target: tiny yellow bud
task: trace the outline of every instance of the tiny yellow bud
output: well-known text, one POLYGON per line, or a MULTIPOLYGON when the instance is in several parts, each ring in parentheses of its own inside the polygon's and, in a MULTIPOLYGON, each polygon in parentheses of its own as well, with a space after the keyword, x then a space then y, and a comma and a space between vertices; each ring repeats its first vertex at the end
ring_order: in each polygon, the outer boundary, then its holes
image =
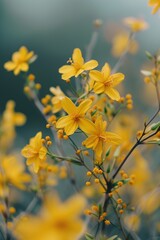
POLYGON ((99 210, 98 206, 94 205, 90 208, 92 208, 92 210, 98 212, 99 210))
POLYGON ((31 92, 30 91, 30 88, 27 86, 24 87, 24 92, 27 93, 31 92))
POLYGON ((90 186, 91 184, 91 182, 87 181, 86 184, 86 186, 90 186))
POLYGON ((86 209, 84 213, 87 215, 91 215, 92 213, 92 211, 88 209, 86 209))
POLYGON ((68 135, 63 135, 63 139, 66 140, 68 140, 69 136, 68 138, 68 135))
POLYGON ((110 225, 111 223, 109 220, 105 220, 105 223, 106 225, 110 225))
POLYGON ((14 214, 16 211, 17 210, 13 207, 10 207, 9 210, 10 214, 14 214))
POLYGON ((30 81, 34 81, 35 79, 35 75, 33 74, 29 74, 28 77, 29 82, 30 81))
POLYGON ((122 97, 117 101, 120 103, 124 103, 125 100, 124 97, 122 97))
POLYGON ((47 146, 48 146, 52 145, 52 141, 47 141, 47 146))
POLYGON ((107 212, 103 212, 102 215, 103 217, 107 216, 107 212))
POLYGON ((124 212, 123 208, 122 210, 121 208, 119 211, 120 214, 123 214, 124 212))
POLYGON ((50 136, 46 136, 45 138, 47 142, 48 141, 50 140, 50 136))
POLYGON ((66 83, 70 83, 70 79, 68 79, 67 78, 66 83))
POLYGON ((132 99, 128 99, 127 102, 127 104, 133 104, 133 100, 132 99))
POLYGON ((110 196, 108 197, 112 197, 113 195, 113 193, 111 191, 108 195, 110 196))
POLYGON ((126 97, 126 99, 131 99, 132 97, 132 95, 131 94, 127 94, 126 97))
POLYGON ((94 181, 95 183, 99 183, 100 181, 97 177, 94 181))
POLYGON ((127 104, 127 108, 128 110, 132 110, 133 109, 133 105, 131 104, 127 104))
POLYGON ((36 83, 35 86, 36 89, 39 90, 41 89, 41 84, 40 83, 36 83))
POLYGON ((127 204, 125 203, 123 203, 122 207, 125 209, 127 206, 127 204))
POLYGON ((121 198, 119 198, 118 200, 117 198, 117 203, 120 204, 123 202, 121 198))
POLYGON ((80 155, 81 151, 80 149, 77 149, 76 154, 79 155, 80 155))
POLYGON ((123 184, 123 182, 121 181, 118 182, 118 187, 121 187, 123 184))
POLYGON ((92 174, 89 170, 86 175, 89 176, 93 175, 92 174))
POLYGON ((45 144, 46 142, 46 140, 42 138, 41 142, 43 143, 41 144, 45 144))
POLYGON ((103 172, 100 168, 98 172, 100 174, 102 174, 103 172))
POLYGON ((83 153, 85 156, 89 156, 89 152, 87 151, 83 151, 83 153))
POLYGON ((103 221, 104 220, 104 216, 102 214, 99 218, 99 221, 103 221))
POLYGON ((121 176, 125 179, 129 178, 127 177, 129 176, 125 173, 121 176))

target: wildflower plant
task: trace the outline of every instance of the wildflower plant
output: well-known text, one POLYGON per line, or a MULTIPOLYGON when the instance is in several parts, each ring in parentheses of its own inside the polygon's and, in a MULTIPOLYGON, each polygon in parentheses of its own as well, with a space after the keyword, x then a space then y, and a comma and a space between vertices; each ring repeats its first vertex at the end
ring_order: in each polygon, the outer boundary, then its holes
MULTIPOLYGON (((127 93, 122 97, 119 88, 126 80, 125 74, 119 72, 119 68, 123 63, 125 55, 131 50, 130 46, 136 33, 149 27, 145 21, 133 18, 127 18, 123 21, 131 30, 125 47, 118 46, 114 48, 115 55, 120 57, 116 65, 112 69, 106 61, 101 69, 97 60, 83 59, 82 52, 79 48, 73 49, 72 57, 59 68, 60 78, 65 81, 66 87, 69 91, 62 91, 60 86, 51 86, 48 94, 40 99, 39 94, 41 86, 36 80, 35 75, 29 71, 29 67, 36 58, 34 52, 22 47, 12 55, 12 59, 4 64, 4 68, 8 71, 13 71, 14 75, 20 75, 25 78, 24 92, 30 101, 31 99, 46 121, 46 128, 50 130, 50 135, 44 136, 41 130, 32 136, 28 143, 21 151, 21 155, 12 151, 11 147, 16 136, 15 127, 25 124, 25 114, 14 112, 14 101, 9 101, 0 120, 0 154, 1 158, 0 169, 0 191, 1 231, 1 239, 34 240, 71 240, 82 239, 91 240, 96 239, 105 240, 136 239, 143 226, 143 221, 145 214, 150 214, 159 209, 159 187, 155 188, 151 182, 154 175, 141 150, 144 145, 144 151, 148 151, 148 146, 159 148, 160 142, 160 123, 159 119, 160 105, 160 56, 158 52, 154 54, 146 53, 148 59, 152 64, 154 68, 141 70, 146 83, 154 86, 157 103, 157 111, 140 125, 136 116, 131 113, 133 106, 132 94, 127 93), (10 199, 11 193, 15 188, 23 191, 25 196, 32 193, 33 199, 29 202, 27 207, 20 210, 16 213, 16 207, 13 207, 10 199), (77 192, 64 201, 60 200, 56 187, 69 180, 70 188, 77 192), (138 206, 133 206, 137 198, 140 199, 138 206), (83 177, 79 178, 80 172, 83 177)), ((149 5, 154 7, 154 14, 158 9, 158 1, 149 1, 149 5)), ((98 28, 102 25, 97 21, 95 27, 98 28)), ((87 57, 92 54, 87 53, 87 57)), ((122 42, 118 40, 118 44, 122 42)))

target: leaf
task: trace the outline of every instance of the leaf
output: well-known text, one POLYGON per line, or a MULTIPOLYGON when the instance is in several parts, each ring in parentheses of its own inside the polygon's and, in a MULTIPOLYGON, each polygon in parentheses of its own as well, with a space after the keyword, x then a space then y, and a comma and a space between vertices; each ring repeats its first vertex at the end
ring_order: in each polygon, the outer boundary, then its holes
POLYGON ((141 70, 141 73, 146 76, 151 76, 153 74, 149 71, 145 70, 141 70))
POLYGON ((110 173, 111 168, 110 165, 109 165, 106 171, 106 173, 110 173))
POLYGON ((153 130, 153 131, 158 129, 160 126, 160 122, 156 123, 155 123, 151 125, 151 130, 153 130))
POLYGON ((117 158, 118 157, 120 153, 120 148, 121 150, 120 146, 118 146, 115 151, 113 156, 115 157, 113 158, 117 158))
POLYGON ((117 238, 119 236, 115 235, 111 237, 106 240, 113 240, 117 238))
POLYGON ((106 157, 108 157, 110 153, 111 147, 107 150, 106 155, 106 157))
POLYGON ((147 57, 149 60, 153 59, 153 57, 151 53, 147 51, 145 51, 145 53, 147 57))
POLYGON ((85 234, 85 239, 88 240, 93 240, 94 238, 95 237, 88 233, 85 234))
MULTIPOLYGON (((76 160, 72 159, 68 159, 67 161, 68 161, 76 165, 83 166, 83 163, 80 162, 76 160)), ((67 159, 63 159, 65 160, 67 159)))

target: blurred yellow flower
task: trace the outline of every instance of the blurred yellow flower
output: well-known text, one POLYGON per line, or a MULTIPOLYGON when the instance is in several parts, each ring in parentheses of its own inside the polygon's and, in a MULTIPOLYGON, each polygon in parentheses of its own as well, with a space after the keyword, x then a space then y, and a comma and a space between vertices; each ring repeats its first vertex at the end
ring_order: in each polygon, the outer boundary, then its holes
POLYGON ((160 0, 149 0, 148 5, 152 7, 153 7, 152 14, 155 14, 160 8, 160 0))
POLYGON ((15 102, 11 100, 9 101, 8 101, 6 105, 6 109, 4 111, 0 121, 0 129, 1 133, 0 140, 0 145, 1 151, 3 151, 5 152, 11 145, 14 139, 16 134, 15 130, 15 126, 21 126, 26 123, 26 118, 24 114, 17 112, 16 113, 14 109, 15 107, 15 102))
POLYGON ((36 174, 38 172, 41 165, 42 164, 43 164, 46 159, 47 151, 47 149, 43 146, 42 141, 42 132, 38 132, 35 137, 31 138, 29 144, 24 147, 21 152, 24 157, 27 158, 27 165, 32 165, 33 163, 33 169, 36 174))
POLYGON ((13 53, 12 58, 12 60, 7 62, 4 64, 4 68, 8 71, 13 71, 14 73, 14 75, 18 75, 21 71, 26 72, 29 70, 29 63, 33 57, 34 56, 34 52, 33 51, 29 52, 27 48, 23 46, 17 51, 18 52, 13 53))
POLYGON ((111 74, 111 70, 109 64, 107 63, 106 62, 101 71, 101 72, 96 70, 92 70, 89 75, 91 79, 92 79, 95 81, 94 88, 93 88, 95 93, 98 94, 104 93, 109 96, 112 100, 116 100, 117 102, 120 98, 120 95, 118 91, 115 89, 113 88, 116 86, 122 81, 124 80, 124 74, 120 73, 111 74))
POLYGON ((96 155, 97 160, 99 160, 101 157, 104 150, 106 150, 106 147, 110 148, 109 147, 113 144, 118 145, 121 143, 121 139, 117 134, 109 132, 106 132, 106 130, 107 122, 102 120, 102 116, 98 116, 95 122, 95 124, 91 123, 91 124, 88 128, 88 133, 86 133, 90 136, 82 143, 85 147, 93 149, 96 155))
POLYGON ((89 99, 82 101, 78 107, 67 97, 66 96, 63 100, 62 98, 62 106, 64 110, 64 111, 68 113, 68 116, 61 117, 57 122, 56 124, 56 128, 64 128, 65 131, 67 135, 71 135, 76 131, 78 127, 83 131, 87 133, 88 131, 88 127, 90 126, 90 122, 92 122, 86 118, 85 115, 92 103, 93 102, 89 99))
POLYGON ((60 68, 59 69, 59 73, 63 74, 62 75, 62 79, 64 80, 67 80, 73 76, 78 77, 82 72, 93 69, 98 66, 98 62, 95 60, 91 60, 85 63, 83 58, 82 55, 81 50, 79 48, 75 48, 72 55, 72 61, 71 59, 69 60, 71 64, 72 65, 65 65, 60 68))
POLYGON ((127 227, 133 231, 137 231, 139 229, 140 225, 140 218, 137 214, 133 213, 129 215, 126 215, 124 219, 124 223, 125 223, 127 227))
POLYGON ((53 113, 55 113, 59 112, 62 108, 62 100, 65 96, 65 95, 62 91, 58 85, 56 88, 52 87, 51 86, 50 91, 54 96, 55 94, 55 96, 51 98, 51 101, 53 105, 53 113))
POLYGON ((20 189, 25 189, 25 184, 31 181, 31 177, 29 174, 25 173, 25 165, 22 161, 22 160, 17 157, 19 156, 11 155, 4 155, 6 156, 2 156, 0 166, 1 171, 0 172, 0 194, 2 197, 5 192, 8 184, 14 185, 16 187, 20 189))
POLYGON ((148 28, 148 26, 147 22, 146 22, 142 19, 132 18, 134 17, 128 17, 127 19, 126 17, 123 21, 125 24, 126 25, 130 28, 132 32, 138 32, 144 30, 148 28))
POLYGON ((85 229, 85 223, 80 219, 80 215, 81 215, 86 203, 84 199, 80 195, 76 195, 71 198, 65 202, 61 202, 57 196, 53 195, 49 195, 46 199, 42 208, 37 216, 33 216, 29 215, 20 218, 15 222, 13 231, 18 240, 74 240, 78 240, 81 236, 85 229))
POLYGON ((129 36, 128 32, 122 32, 118 34, 113 38, 112 44, 112 48, 111 51, 113 56, 115 57, 119 57, 126 51, 127 51, 131 54, 135 54, 138 50, 138 44, 136 40, 132 39, 129 38, 129 36))

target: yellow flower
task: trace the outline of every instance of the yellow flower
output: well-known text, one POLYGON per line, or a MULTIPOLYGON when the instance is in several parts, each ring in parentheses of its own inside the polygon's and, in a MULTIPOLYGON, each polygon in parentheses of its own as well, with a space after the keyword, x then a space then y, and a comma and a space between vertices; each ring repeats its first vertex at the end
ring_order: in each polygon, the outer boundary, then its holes
POLYGON ((70 60, 71 64, 72 65, 65 65, 60 68, 59 69, 59 73, 63 74, 62 75, 62 79, 65 80, 67 80, 73 76, 78 77, 82 72, 93 69, 98 66, 98 62, 94 60, 91 60, 85 63, 83 58, 82 55, 81 50, 79 48, 75 48, 72 55, 72 60, 70 60))
POLYGON ((24 114, 17 112, 16 113, 14 109, 15 107, 15 102, 11 100, 7 102, 5 112, 4 110, 0 123, 1 132, 0 143, 1 152, 2 150, 4 151, 9 148, 12 143, 14 139, 16 134, 15 130, 15 126, 19 126, 23 125, 26 121, 26 118, 24 114))
POLYGON ((160 8, 160 0, 149 0, 148 5, 153 7, 152 14, 155 14, 160 8))
POLYGON ((46 159, 47 149, 43 146, 42 141, 42 133, 40 132, 38 132, 35 137, 31 138, 30 141, 29 145, 26 145, 22 150, 22 152, 21 152, 24 157, 27 158, 27 165, 29 165, 33 164, 33 169, 36 174, 38 172, 41 165, 42 164, 43 164, 46 159))
POLYGON ((12 58, 12 60, 7 62, 4 64, 4 68, 8 71, 13 71, 14 73, 14 75, 18 75, 21 71, 26 72, 29 70, 29 63, 33 57, 34 56, 34 52, 33 51, 29 52, 27 48, 23 46, 23 47, 20 48, 18 52, 13 53, 12 58))
POLYGON ((56 96, 52 97, 51 101, 53 105, 53 113, 55 113, 59 112, 62 108, 62 100, 65 96, 65 95, 62 91, 58 85, 56 88, 52 87, 50 88, 50 92, 54 95, 56 96))
POLYGON ((137 214, 133 213, 129 215, 127 215, 125 216, 124 221, 127 227, 133 231, 137 231, 139 229, 140 225, 140 218, 137 214))
POLYGON ((65 202, 61 202, 57 196, 53 195, 49 195, 46 199, 42 208, 37 216, 32 216, 30 215, 19 218, 15 223, 13 229, 14 233, 18 240, 74 240, 78 240, 81 236, 85 230, 85 226, 83 222, 80 217, 85 206, 85 199, 78 195, 74 196, 65 202))
POLYGON ((104 93, 110 97, 112 99, 118 101, 120 98, 119 92, 115 89, 113 88, 117 85, 124 79, 124 74, 120 73, 111 74, 111 70, 109 64, 107 63, 106 62, 101 71, 101 72, 96 70, 92 70, 89 75, 91 76, 89 77, 95 81, 94 88, 94 92, 98 94, 104 93))
POLYGON ((112 49, 111 51, 114 57, 119 57, 126 51, 127 51, 131 54, 135 54, 136 53, 138 49, 138 45, 137 41, 133 39, 129 39, 129 36, 127 32, 122 32, 118 34, 113 38, 112 45, 112 49))
POLYGON ((130 28, 132 32, 136 32, 144 30, 148 28, 148 24, 142 19, 132 18, 134 17, 129 17, 124 19, 124 23, 130 28))
POLYGON ((20 189, 25 189, 25 184, 29 182, 31 179, 30 175, 26 173, 25 172, 25 166, 23 162, 17 157, 19 156, 10 155, 6 155, 2 157, 1 162, 0 181, 0 186, 1 192, 0 190, 0 195, 3 196, 7 186, 7 184, 11 184, 20 189))
POLYGON ((86 119, 85 115, 92 103, 92 101, 88 99, 81 102, 79 106, 77 108, 74 104, 68 97, 65 97, 62 101, 62 106, 64 110, 64 111, 68 113, 68 116, 61 117, 57 122, 56 124, 56 128, 64 128, 65 131, 67 135, 70 135, 74 133, 77 129, 79 127, 82 131, 87 132, 88 125, 90 125, 91 120, 86 119))
POLYGON ((88 133, 89 137, 84 141, 83 140, 83 145, 88 148, 92 148, 94 151, 98 160, 101 158, 102 154, 106 148, 106 147, 110 147, 112 144, 116 144, 116 145, 120 144, 121 140, 119 136, 117 134, 109 132, 106 132, 106 130, 107 122, 102 120, 102 116, 98 116, 96 120, 94 125, 93 123, 88 126, 88 133))

